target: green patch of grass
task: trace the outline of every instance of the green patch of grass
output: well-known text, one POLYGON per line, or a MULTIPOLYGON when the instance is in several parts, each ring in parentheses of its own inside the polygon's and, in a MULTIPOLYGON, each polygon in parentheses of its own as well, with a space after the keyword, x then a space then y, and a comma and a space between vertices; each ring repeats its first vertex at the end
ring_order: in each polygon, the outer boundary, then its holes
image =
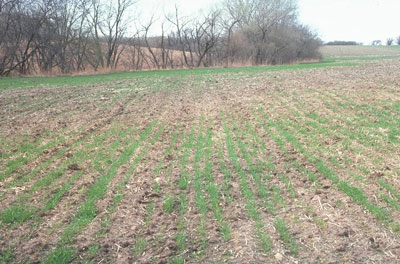
POLYGON ((158 183, 156 182, 154 183, 152 188, 154 192, 159 193, 161 189, 161 185, 158 183))
POLYGON ((393 208, 398 211, 400 211, 400 206, 399 202, 386 195, 381 194, 383 195, 380 196, 382 200, 386 202, 387 204, 393 208))
POLYGON ((149 223, 154 212, 154 202, 151 202, 147 205, 146 210, 146 218, 145 222, 148 224, 149 223))
POLYGON ((271 188, 272 195, 272 199, 275 205, 285 205, 286 203, 286 202, 282 196, 281 191, 279 187, 280 186, 274 185, 271 188))
POLYGON ((400 223, 396 222, 395 222, 391 224, 391 229, 394 230, 392 231, 398 235, 400 235, 400 223))
POLYGON ((281 239, 288 247, 291 254, 296 255, 298 254, 298 245, 297 243, 289 232, 287 228, 284 220, 276 217, 274 225, 281 239))
POLYGON ((179 251, 183 252, 186 247, 186 237, 185 232, 182 231, 180 232, 176 235, 176 239, 177 245, 179 251))
POLYGON ((64 247, 59 247, 55 250, 50 253, 42 262, 44 264, 56 264, 54 263, 61 264, 65 264, 69 263, 73 260, 74 252, 72 249, 66 246, 62 246, 64 247))
POLYGON ((83 175, 83 171, 78 171, 80 172, 75 173, 68 182, 61 187, 53 196, 52 198, 47 201, 44 207, 44 210, 49 210, 54 209, 64 195, 68 192, 72 185, 74 181, 83 175))
POLYGON ((31 218, 34 214, 34 212, 32 209, 22 205, 17 204, 8 208, 1 213, 1 222, 9 224, 20 224, 31 218))
POLYGON ((345 181, 341 181, 338 185, 338 189, 344 192, 350 197, 358 204, 361 205, 373 214, 381 221, 385 223, 388 223, 391 219, 390 212, 376 205, 369 201, 369 200, 362 190, 360 188, 352 186, 347 182, 345 181))
POLYGON ((87 253, 89 258, 93 258, 98 254, 100 249, 100 245, 98 244, 94 244, 92 245, 88 248, 87 253))
POLYGON ((121 166, 128 162, 135 151, 141 144, 143 139, 147 138, 147 135, 151 133, 154 123, 149 125, 148 129, 142 132, 140 139, 136 140, 132 144, 128 145, 125 149, 120 155, 110 166, 107 172, 101 175, 91 187, 89 188, 86 199, 82 204, 78 210, 76 215, 72 220, 70 224, 64 231, 61 237, 62 244, 68 243, 72 241, 73 236, 86 226, 93 220, 97 213, 97 207, 96 202, 104 196, 107 190, 109 182, 112 180, 121 166))
POLYGON ((163 210, 168 213, 172 213, 174 211, 175 205, 175 201, 173 197, 172 196, 168 196, 163 203, 163 210))
POLYGON ((400 193, 395 189, 386 181, 383 179, 378 179, 378 183, 391 194, 396 197, 396 199, 400 201, 400 193))
POLYGON ((9 249, 0 250, 0 264, 3 264, 10 263, 15 257, 13 253, 11 248, 9 249))
MULTIPOLYGON (((355 66, 359 64, 352 62, 343 62, 332 61, 328 62, 319 62, 303 64, 280 65, 274 66, 256 66, 248 67, 226 68, 204 68, 188 69, 147 71, 139 72, 127 72, 81 76, 44 77, 7 78, 0 78, 0 90, 34 87, 45 86, 80 86, 90 84, 106 83, 132 79, 147 80, 154 80, 155 75, 157 78, 164 77, 174 77, 201 76, 213 74, 238 73, 238 72, 248 74, 262 72, 268 72, 290 70, 299 70, 341 66, 355 66)), ((172 85, 173 89, 177 85, 172 85)), ((175 82, 179 82, 179 80, 175 80, 175 82)))
POLYGON ((285 183, 286 187, 287 191, 288 190, 291 197, 292 198, 296 198, 296 192, 292 182, 291 182, 289 178, 288 178, 284 175, 280 175, 280 179, 285 183))
POLYGON ((183 257, 181 256, 175 256, 177 257, 173 257, 171 260, 171 263, 174 264, 184 264, 184 262, 185 262, 183 257))
MULTIPOLYGON (((256 226, 256 234, 260 242, 260 245, 264 252, 270 252, 272 243, 271 239, 265 232, 263 228, 264 224, 263 220, 260 216, 257 205, 255 197, 249 185, 246 174, 243 169, 239 161, 239 157, 236 152, 235 148, 235 144, 229 128, 224 122, 225 140, 228 151, 228 155, 235 169, 239 176, 240 180, 240 187, 242 195, 246 201, 246 207, 249 217, 255 222, 256 226)), ((242 145, 242 155, 246 156, 247 152, 242 145)))
POLYGON ((136 239, 136 242, 133 248, 133 254, 137 256, 142 254, 147 246, 148 243, 145 238, 141 237, 140 237, 136 239))
POLYGON ((221 224, 220 231, 225 241, 227 241, 231 240, 232 236, 231 237, 231 232, 229 224, 225 222, 224 222, 222 223, 221 224))

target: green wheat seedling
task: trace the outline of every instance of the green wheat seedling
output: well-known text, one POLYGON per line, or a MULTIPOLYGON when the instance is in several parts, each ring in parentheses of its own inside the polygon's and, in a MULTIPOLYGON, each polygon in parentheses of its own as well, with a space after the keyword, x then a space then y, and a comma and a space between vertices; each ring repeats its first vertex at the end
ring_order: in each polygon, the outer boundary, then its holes
MULTIPOLYGON (((273 125, 278 130, 282 137, 290 143, 296 150, 304 155, 317 169, 322 175, 329 179, 334 183, 337 184, 338 189, 340 190, 350 197, 358 204, 362 206, 373 214, 377 219, 386 224, 392 222, 390 214, 388 211, 376 205, 369 200, 361 189, 357 187, 351 186, 348 182, 340 180, 330 168, 325 164, 324 160, 310 154, 298 140, 296 137, 291 134, 290 130, 280 124, 274 122, 269 120, 268 122, 273 125)), ((264 114, 264 118, 267 118, 264 114)))
MULTIPOLYGON (((100 166, 102 168, 107 165, 107 159, 103 156, 107 155, 112 157, 121 144, 121 140, 125 139, 122 143, 126 143, 128 139, 124 138, 132 131, 132 128, 128 128, 120 134, 114 142, 108 147, 105 150, 98 153, 97 157, 90 163, 94 165, 98 171, 100 166)), ((70 180, 63 185, 50 199, 46 199, 48 200, 43 210, 49 210, 55 208, 55 207, 61 199, 69 190, 72 186, 75 181, 83 175, 83 171, 78 171, 72 176, 70 180)), ((103 172, 103 169, 99 170, 103 172)))
POLYGON ((29 219, 37 213, 37 209, 28 209, 26 205, 26 201, 36 192, 41 189, 50 185, 58 178, 62 176, 67 169, 68 165, 76 162, 80 163, 91 158, 92 155, 86 155, 87 151, 97 146, 97 144, 103 140, 101 136, 94 139, 92 143, 85 146, 83 150, 78 150, 75 155, 60 165, 60 167, 44 176, 44 177, 35 182, 31 188, 28 192, 24 194, 19 196, 15 203, 0 213, 1 218, 0 218, 3 223, 9 223, 20 224, 24 222, 29 219))
POLYGON ((137 256, 142 254, 144 251, 147 245, 147 241, 144 238, 140 237, 136 239, 136 241, 135 245, 133 249, 133 254, 137 256))
POLYGON ((174 210, 175 205, 175 201, 173 197, 169 196, 167 196, 164 201, 163 204, 163 210, 167 213, 171 214, 174 210))
POLYGON ((188 171, 187 170, 187 166, 193 142, 194 142, 194 132, 193 128, 190 134, 189 133, 189 138, 185 144, 184 151, 184 153, 180 164, 181 170, 181 175, 178 181, 178 185, 179 189, 184 190, 188 187, 189 177, 188 171))
MULTIPOLYGON (((88 190, 86 199, 81 205, 71 222, 64 230, 61 236, 59 246, 45 257, 45 261, 51 259, 60 251, 71 250, 68 244, 72 242, 72 239, 92 221, 97 214, 97 201, 104 197, 110 182, 115 176, 119 168, 130 160, 131 157, 143 142, 140 139, 148 138, 147 137, 151 132, 154 124, 150 124, 148 129, 144 130, 141 134, 139 139, 134 141, 132 144, 128 145, 118 158, 111 164, 107 172, 100 176, 92 186, 88 190)), ((62 264, 66 262, 58 262, 62 264)))
POLYGON ((272 244, 271 239, 265 232, 263 229, 264 223, 259 214, 257 208, 257 204, 253 193, 249 186, 248 180, 246 175, 241 165, 240 166, 239 158, 236 153, 235 146, 231 133, 225 122, 224 125, 224 129, 226 137, 226 146, 228 150, 228 155, 234 167, 240 178, 240 187, 242 195, 246 201, 246 207, 249 215, 256 224, 256 234, 260 241, 261 246, 264 252, 270 252, 272 244))
POLYGON ((298 254, 298 245, 297 243, 291 234, 290 234, 288 229, 284 220, 280 218, 276 218, 275 221, 274 225, 281 239, 286 245, 288 247, 291 254, 296 255, 298 254))
MULTIPOLYGON (((17 157, 6 162, 4 171, 0 172, 0 181, 2 181, 8 177, 24 165, 36 159, 42 155, 45 151, 52 148, 65 142, 67 137, 74 137, 77 132, 73 132, 66 136, 60 136, 53 140, 43 145, 39 145, 40 141, 38 140, 32 144, 23 145, 23 147, 19 150, 23 151, 23 155, 17 157), (40 146, 36 147, 35 143, 40 146)), ((62 133, 64 131, 61 131, 61 135, 62 133)))
POLYGON ((180 255, 187 251, 187 246, 186 242, 187 238, 186 233, 186 222, 185 215, 187 211, 188 205, 188 199, 185 190, 188 186, 189 178, 187 168, 189 160, 190 153, 193 148, 195 144, 195 131, 193 127, 182 145, 183 151, 180 163, 181 176, 178 180, 178 186, 179 190, 178 199, 178 208, 177 233, 175 239, 178 249, 178 255, 171 258, 171 262, 176 263, 184 263, 184 258, 180 255), (184 189, 181 184, 184 180, 184 189))
MULTIPOLYGON (((125 174, 121 181, 117 186, 113 196, 112 208, 110 208, 109 212, 113 212, 118 205, 123 199, 125 195, 124 192, 129 181, 133 175, 138 165, 143 159, 146 155, 152 146, 157 142, 164 130, 164 125, 161 126, 156 132, 154 136, 150 142, 150 144, 147 144, 133 160, 130 164, 130 166, 128 170, 125 174)), ((143 133, 139 139, 140 142, 144 142, 148 139, 153 128, 156 124, 156 122, 152 122, 148 129, 148 133, 143 133)))
MULTIPOLYGON (((386 140, 386 136, 379 132, 375 130, 366 130, 373 122, 370 120, 366 121, 358 122, 357 118, 351 119, 347 113, 345 118, 340 115, 340 111, 328 103, 328 105, 334 114, 334 116, 329 116, 329 118, 324 118, 316 113, 309 113, 303 116, 310 120, 305 121, 314 128, 322 125, 330 129, 322 129, 323 132, 328 132, 335 131, 336 135, 330 134, 336 137, 338 133, 343 137, 354 141, 368 148, 372 147, 378 150, 382 148, 382 142, 377 141, 376 136, 380 135, 383 140, 386 140), (340 122, 346 124, 349 128, 342 127, 342 126, 337 124, 340 122), (329 123, 334 125, 329 126, 329 123)), ((308 108, 304 103, 299 101, 296 97, 292 99, 297 103, 295 104, 298 110, 303 110, 308 108)), ((327 98, 320 98, 324 101, 327 98)), ((298 118, 304 118, 302 116, 298 118)))
POLYGON ((224 219, 223 210, 220 205, 221 199, 220 191, 217 185, 215 184, 214 179, 212 174, 211 153, 213 145, 212 137, 212 133, 210 129, 208 129, 206 135, 206 139, 205 146, 206 144, 205 157, 205 162, 206 162, 204 170, 204 177, 208 182, 206 188, 208 192, 208 196, 210 201, 211 208, 214 214, 215 220, 216 218, 220 226, 219 230, 225 240, 230 240, 231 238, 230 230, 229 225, 224 219))
MULTIPOLYGON (((79 146, 84 146, 82 145, 87 144, 88 141, 94 137, 94 131, 83 138, 76 140, 71 146, 67 148, 63 148, 60 150, 54 155, 45 160, 36 167, 27 173, 24 174, 19 177, 16 178, 12 181, 10 183, 7 187, 10 188, 16 186, 21 185, 31 180, 35 179, 39 172, 46 169, 54 162, 62 158, 68 151, 76 149, 79 151, 79 146)), ((58 165, 61 166, 67 163, 68 161, 68 160, 58 165)), ((35 184, 40 180, 37 180, 35 184)))
MULTIPOLYGON (((328 169, 319 161, 316 162, 317 166, 321 169, 319 170, 325 171, 325 174, 330 176, 334 181, 337 181, 337 179, 333 179, 332 176, 332 172, 328 169)), ((299 130, 299 126, 294 125, 290 122, 284 120, 286 119, 281 119, 281 122, 285 122, 295 129, 299 130)), ((333 164, 337 167, 344 168, 340 166, 335 162, 335 158, 331 156, 330 161, 333 164)), ((316 130, 316 132, 311 131, 311 133, 309 130, 308 134, 317 133, 320 134, 329 134, 327 133, 320 132, 320 130, 316 130)), ((311 140, 312 141, 308 141, 309 144, 313 146, 313 149, 316 149, 315 142, 311 140)), ((365 175, 369 175, 369 172, 362 168, 361 169, 359 168, 365 175)), ((295 141, 292 137, 291 139, 290 139, 294 145, 295 144, 299 145, 299 143, 295 141)), ((331 153, 331 151, 329 150, 324 151, 327 153, 331 153)), ((388 183, 387 186, 393 190, 393 186, 392 188, 388 183)), ((283 132, 286 133, 287 135, 287 132, 283 132)), ((351 172, 348 173, 352 174, 351 172)), ((285 136, 288 137, 288 135, 285 136)))
MULTIPOLYGON (((333 101, 337 105, 331 107, 335 110, 336 106, 342 107, 355 115, 352 122, 347 122, 347 125, 351 127, 355 127, 357 131, 361 131, 356 134, 360 139, 366 139, 370 138, 370 134, 380 138, 381 140, 390 142, 395 144, 400 142, 396 138, 396 134, 398 135, 400 132, 398 126, 400 119, 392 116, 392 114, 388 112, 381 110, 377 109, 370 105, 361 105, 354 102, 350 100, 346 97, 342 95, 336 93, 333 95, 330 93, 320 91, 321 95, 333 101), (389 134, 380 133, 379 128, 386 128, 390 130, 389 134), (358 128, 368 129, 368 135, 358 128), (370 117, 372 115, 379 120, 376 121, 370 117), (344 101, 339 101, 336 97, 340 98, 344 101), (354 121, 359 124, 356 126, 354 125, 354 121), (353 109, 359 110, 355 112, 353 109)), ((369 144, 377 148, 382 144, 379 142, 375 143, 372 139, 365 141, 367 148, 369 144)))

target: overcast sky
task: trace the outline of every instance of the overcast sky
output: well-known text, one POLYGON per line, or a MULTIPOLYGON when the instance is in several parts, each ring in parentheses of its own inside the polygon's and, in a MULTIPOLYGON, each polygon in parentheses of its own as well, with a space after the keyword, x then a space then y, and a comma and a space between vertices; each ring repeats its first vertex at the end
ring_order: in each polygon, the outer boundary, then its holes
MULTIPOLYGON (((301 22, 310 26, 324 41, 343 40, 362 42, 369 45, 373 40, 379 39, 384 42, 388 37, 395 38, 400 35, 400 0, 298 0, 299 12, 299 17, 301 22)), ((159 14, 171 12, 175 4, 179 5, 180 10, 187 15, 193 14, 202 9, 206 9, 220 1, 216 0, 141 0, 138 5, 142 11, 143 19, 147 16, 147 12, 156 12, 159 14)))

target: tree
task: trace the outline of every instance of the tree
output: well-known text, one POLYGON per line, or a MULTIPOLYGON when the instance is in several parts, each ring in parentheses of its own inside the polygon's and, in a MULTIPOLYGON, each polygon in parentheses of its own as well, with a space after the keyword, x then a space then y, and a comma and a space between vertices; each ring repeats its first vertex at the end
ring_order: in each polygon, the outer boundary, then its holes
MULTIPOLYGON (((196 45, 196 52, 198 60, 197 61, 197 68, 202 64, 205 66, 209 66, 210 63, 208 63, 203 60, 208 56, 210 52, 216 45, 223 30, 219 26, 219 22, 221 13, 220 10, 211 10, 208 15, 207 13, 202 20, 197 22, 195 26, 195 35, 194 37, 196 45)), ((210 56, 208 61, 210 62, 210 56)))
POLYGON ((376 40, 372 41, 372 43, 373 46, 378 46, 382 45, 382 41, 380 40, 376 40))
POLYGON ((321 44, 316 34, 297 22, 297 6, 294 0, 225 0, 224 8, 214 8, 194 16, 182 16, 176 6, 173 14, 165 17, 161 24, 161 35, 151 36, 156 21, 154 17, 146 23, 133 23, 130 10, 137 0, 0 0, 0 75, 21 74, 29 74, 37 72, 56 73, 65 73, 103 68, 114 69, 125 64, 119 61, 122 55, 130 60, 129 65, 132 69, 152 68, 203 67, 218 65, 228 66, 233 63, 274 64, 289 62, 301 59, 319 58, 318 47, 321 44))
POLYGON ((392 38, 388 38, 386 41, 386 45, 389 46, 391 46, 393 43, 394 39, 392 38))

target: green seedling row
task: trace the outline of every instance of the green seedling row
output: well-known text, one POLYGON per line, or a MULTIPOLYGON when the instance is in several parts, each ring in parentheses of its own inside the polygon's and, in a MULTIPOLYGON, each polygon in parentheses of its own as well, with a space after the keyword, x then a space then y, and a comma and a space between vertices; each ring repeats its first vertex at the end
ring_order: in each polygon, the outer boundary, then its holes
POLYGON ((316 168, 321 174, 330 180, 336 185, 339 190, 343 192, 351 198, 352 198, 355 203, 360 205, 369 211, 380 221, 385 224, 389 224, 393 222, 393 220, 391 217, 390 212, 385 209, 380 207, 372 202, 368 198, 360 188, 353 186, 346 181, 340 180, 338 176, 326 165, 325 161, 309 153, 307 149, 300 143, 296 137, 292 135, 288 128, 281 125, 272 121, 265 115, 263 115, 263 118, 276 128, 280 135, 292 145, 297 151, 305 156, 316 168))
POLYGON ((67 263, 69 262, 64 262, 66 258, 62 257, 66 254, 69 255, 73 251, 68 245, 73 242, 73 238, 79 233, 96 217, 97 211, 97 201, 103 198, 108 188, 108 185, 115 176, 119 168, 130 160, 131 157, 151 132, 155 123, 151 123, 140 135, 139 139, 135 140, 130 144, 128 144, 118 158, 113 161, 106 173, 102 174, 88 190, 86 199, 84 201, 79 207, 79 209, 70 223, 64 230, 61 236, 59 246, 48 254, 42 263, 52 263, 56 258, 59 263, 67 263))

